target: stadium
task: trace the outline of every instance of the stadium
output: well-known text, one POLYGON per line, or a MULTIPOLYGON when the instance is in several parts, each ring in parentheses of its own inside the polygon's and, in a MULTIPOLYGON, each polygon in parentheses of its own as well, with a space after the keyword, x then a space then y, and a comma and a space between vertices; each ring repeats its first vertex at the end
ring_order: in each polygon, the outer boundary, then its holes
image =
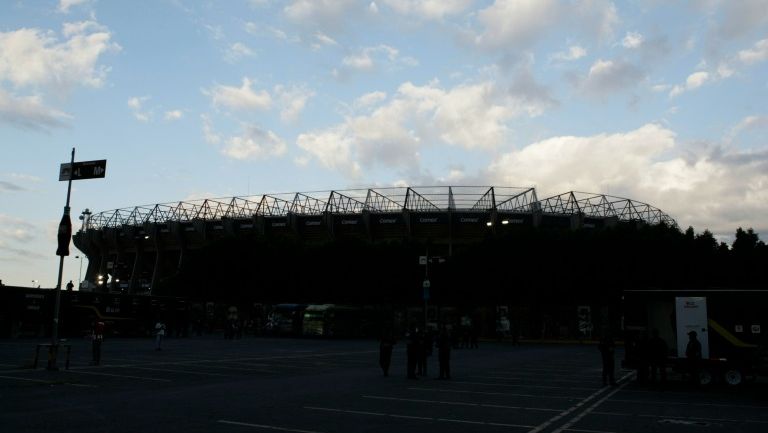
POLYGON ((493 237, 501 238, 528 229, 592 230, 627 225, 662 225, 676 227, 675 221, 662 211, 648 204, 625 198, 571 191, 539 200, 535 188, 442 186, 357 189, 210 199, 124 208, 83 216, 82 228, 74 237, 75 245, 88 256, 89 263, 84 280, 84 288, 96 291, 118 290, 130 293, 145 292, 154 293, 169 277, 183 273, 189 255, 226 240, 268 240, 273 244, 327 245, 340 242, 420 244, 432 246, 432 255, 452 256, 455 249, 493 237))

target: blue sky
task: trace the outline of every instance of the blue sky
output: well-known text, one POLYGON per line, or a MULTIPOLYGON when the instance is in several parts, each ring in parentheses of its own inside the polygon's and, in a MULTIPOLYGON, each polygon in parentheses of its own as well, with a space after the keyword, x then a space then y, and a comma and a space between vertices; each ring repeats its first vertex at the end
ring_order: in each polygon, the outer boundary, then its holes
MULTIPOLYGON (((107 178, 74 182, 71 207, 75 219, 85 207, 95 211, 197 198, 394 185, 471 185, 536 186, 540 198, 572 190, 608 193, 651 203, 673 216, 681 226, 709 229, 725 240, 740 226, 768 231, 768 12, 768 0, 724 1, 488 0, 323 0, 161 1, 52 0, 1 2, 0 9, 0 278, 6 284, 54 286, 56 277, 55 230, 65 200, 66 184, 58 181, 58 168, 75 146, 78 160, 108 159, 107 178)), ((67 259, 65 280, 78 278, 78 260, 67 259)))

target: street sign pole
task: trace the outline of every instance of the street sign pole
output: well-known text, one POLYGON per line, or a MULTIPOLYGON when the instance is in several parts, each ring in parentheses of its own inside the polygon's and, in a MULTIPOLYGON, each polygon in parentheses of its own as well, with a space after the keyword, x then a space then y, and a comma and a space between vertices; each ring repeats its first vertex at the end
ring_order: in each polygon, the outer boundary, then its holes
MULTIPOLYGON (((55 290, 55 299, 54 312, 51 336, 51 344, 49 349, 48 370, 58 370, 57 363, 58 346, 59 346, 58 336, 59 316, 62 278, 63 276, 64 256, 68 255, 68 251, 61 251, 57 283, 55 290)), ((69 221, 70 209, 70 202, 72 179, 71 175, 68 182, 66 202, 63 213, 62 220, 60 224, 59 231, 60 237, 66 221, 69 221)), ((71 154, 71 167, 74 167, 75 149, 73 146, 71 154)), ((70 221, 67 237, 67 246, 68 248, 69 238, 71 235, 71 223, 70 221)))

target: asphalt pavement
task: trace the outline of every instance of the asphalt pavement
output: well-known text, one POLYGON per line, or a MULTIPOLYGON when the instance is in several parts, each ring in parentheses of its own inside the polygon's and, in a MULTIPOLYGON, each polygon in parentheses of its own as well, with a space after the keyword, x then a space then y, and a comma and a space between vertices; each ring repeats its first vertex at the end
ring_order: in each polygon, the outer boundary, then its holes
POLYGON ((699 390, 691 389, 673 375, 668 384, 637 385, 631 372, 617 370, 618 387, 602 387, 599 353, 594 345, 562 345, 482 343, 480 349, 461 349, 452 351, 452 380, 437 380, 437 356, 430 357, 428 377, 406 380, 405 343, 396 344, 390 377, 383 377, 379 368, 377 341, 252 338, 233 340, 210 337, 165 340, 162 351, 156 351, 152 339, 107 339, 103 344, 102 365, 92 366, 89 340, 72 341, 70 369, 53 372, 44 369, 44 360, 37 369, 30 369, 37 340, 0 340, 0 432, 223 432, 227 433, 266 432, 330 433, 375 432, 517 432, 540 433, 581 432, 587 433, 704 432, 768 432, 768 384, 761 382, 733 389, 723 385, 699 390))

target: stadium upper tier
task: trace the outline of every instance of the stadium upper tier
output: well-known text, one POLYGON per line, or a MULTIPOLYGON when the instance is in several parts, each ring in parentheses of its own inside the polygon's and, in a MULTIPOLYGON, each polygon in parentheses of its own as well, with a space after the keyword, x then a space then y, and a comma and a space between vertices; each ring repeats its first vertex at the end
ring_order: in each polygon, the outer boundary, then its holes
POLYGON ((588 218, 612 218, 622 221, 638 221, 650 224, 664 224, 676 226, 675 220, 659 209, 643 202, 607 195, 572 191, 539 200, 534 188, 479 186, 440 186, 436 187, 396 187, 271 194, 239 197, 217 198, 139 206, 105 211, 91 215, 86 222, 86 229, 98 229, 126 226, 142 226, 149 223, 161 224, 173 222, 213 221, 231 219, 248 219, 256 217, 271 217, 333 215, 345 215, 369 213, 396 213, 400 212, 431 213, 453 212, 462 213, 482 213, 495 212, 504 214, 577 215, 588 218))

